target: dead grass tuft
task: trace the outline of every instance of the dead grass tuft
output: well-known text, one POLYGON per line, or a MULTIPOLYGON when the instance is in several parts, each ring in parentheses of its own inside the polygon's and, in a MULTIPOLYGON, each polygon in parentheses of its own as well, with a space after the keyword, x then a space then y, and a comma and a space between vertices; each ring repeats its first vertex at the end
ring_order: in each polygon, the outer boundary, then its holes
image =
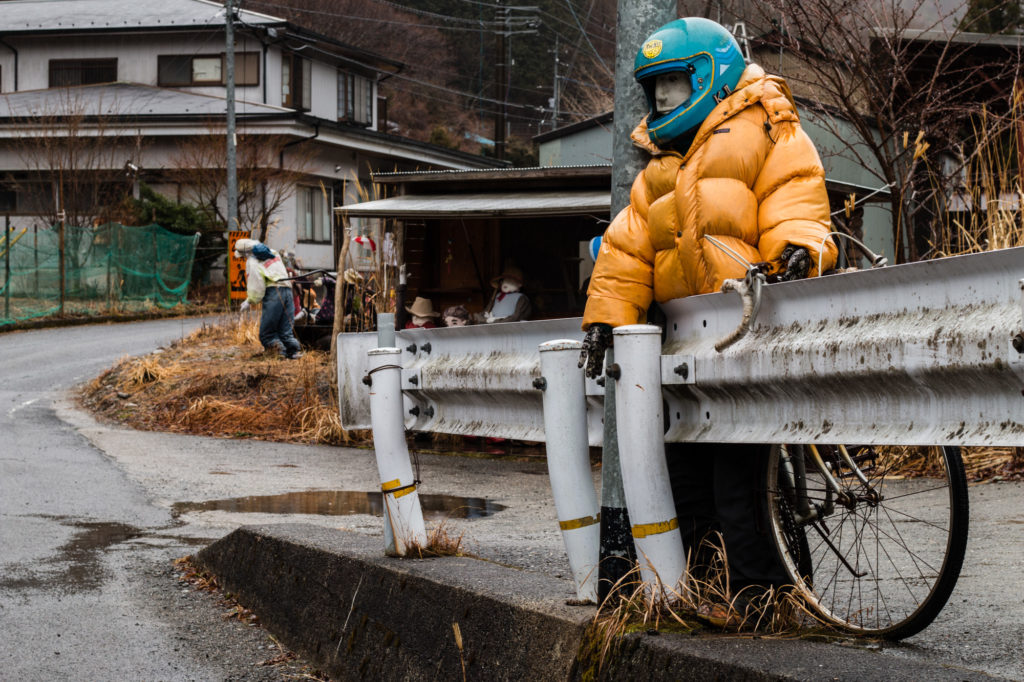
POLYGON ((140 358, 123 360, 80 389, 79 401, 100 416, 137 428, 227 437, 247 437, 271 440, 329 444, 348 444, 365 439, 365 434, 348 434, 341 426, 335 393, 332 387, 328 354, 311 350, 300 360, 287 360, 263 353, 258 338, 257 320, 235 317, 214 325, 205 324, 188 336, 157 353, 140 358))
POLYGON ((728 583, 727 558, 721 536, 717 535, 704 540, 701 555, 710 557, 705 565, 688 565, 686 586, 668 586, 660 582, 653 588, 641 582, 640 566, 636 566, 613 586, 589 627, 578 657, 597 679, 617 651, 623 636, 640 631, 660 631, 692 634, 707 629, 744 636, 794 637, 823 625, 793 589, 756 590, 750 587, 737 591, 728 583))

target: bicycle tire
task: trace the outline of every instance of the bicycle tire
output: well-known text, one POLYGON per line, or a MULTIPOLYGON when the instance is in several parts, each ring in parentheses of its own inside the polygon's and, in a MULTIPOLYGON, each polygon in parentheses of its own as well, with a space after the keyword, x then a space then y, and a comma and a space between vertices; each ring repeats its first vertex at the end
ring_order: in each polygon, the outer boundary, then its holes
POLYGON ((882 455, 876 447, 856 448, 850 456, 868 480, 866 486, 845 462, 836 446, 819 446, 826 466, 846 496, 828 495, 824 476, 799 446, 775 446, 768 457, 766 495, 771 533, 780 557, 797 592, 821 621, 853 634, 898 640, 919 633, 936 618, 954 590, 962 567, 968 538, 969 510, 966 478, 959 447, 941 446, 929 460, 933 477, 907 477, 894 474, 917 450, 895 449, 882 455), (794 457, 803 457, 806 470, 806 505, 796 498, 798 487, 793 485, 794 457))

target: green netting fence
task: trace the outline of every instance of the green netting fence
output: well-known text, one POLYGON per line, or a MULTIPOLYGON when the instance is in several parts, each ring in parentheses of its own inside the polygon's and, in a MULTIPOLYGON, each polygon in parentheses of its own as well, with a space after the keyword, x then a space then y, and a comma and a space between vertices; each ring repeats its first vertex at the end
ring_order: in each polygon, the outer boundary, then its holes
POLYGON ((135 227, 109 223, 95 227, 52 226, 0 229, 4 234, 0 239, 0 325, 52 315, 100 315, 118 312, 134 312, 156 307, 170 308, 185 302, 199 235, 182 235, 171 232, 155 224, 135 227))

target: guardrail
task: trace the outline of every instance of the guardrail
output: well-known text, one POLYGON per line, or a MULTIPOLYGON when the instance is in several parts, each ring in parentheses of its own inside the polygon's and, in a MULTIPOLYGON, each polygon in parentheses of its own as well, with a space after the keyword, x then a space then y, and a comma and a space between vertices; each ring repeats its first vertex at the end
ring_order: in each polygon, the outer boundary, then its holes
MULTIPOLYGON (((926 444, 1024 446, 1024 328, 1021 287, 1024 276, 1024 247, 764 286, 759 313, 748 333, 720 354, 713 345, 734 330, 742 316, 742 303, 736 295, 713 294, 676 300, 662 306, 668 318, 661 353, 663 394, 667 402, 668 441, 781 443, 816 442, 910 445, 926 444)), ((398 332, 406 429, 545 441, 541 392, 533 384, 541 376, 538 346, 553 339, 581 339, 580 318, 398 332)), ((338 358, 342 423, 349 430, 370 426, 365 354, 377 345, 375 333, 341 335, 338 358)), ((589 379, 586 383, 588 438, 591 445, 600 445, 603 389, 589 379)))

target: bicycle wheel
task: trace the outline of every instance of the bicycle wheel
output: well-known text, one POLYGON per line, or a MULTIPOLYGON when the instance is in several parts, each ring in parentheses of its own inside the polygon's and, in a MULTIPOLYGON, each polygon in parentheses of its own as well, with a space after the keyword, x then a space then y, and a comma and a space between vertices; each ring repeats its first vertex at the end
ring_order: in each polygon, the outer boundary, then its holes
POLYGON ((768 462, 767 501, 772 536, 792 583, 825 622, 857 634, 899 639, 918 633, 932 622, 946 603, 958 579, 966 548, 968 529, 968 493, 962 460, 957 447, 907 448, 879 448, 871 446, 773 446, 768 462), (908 471, 924 475, 905 476, 908 471))

